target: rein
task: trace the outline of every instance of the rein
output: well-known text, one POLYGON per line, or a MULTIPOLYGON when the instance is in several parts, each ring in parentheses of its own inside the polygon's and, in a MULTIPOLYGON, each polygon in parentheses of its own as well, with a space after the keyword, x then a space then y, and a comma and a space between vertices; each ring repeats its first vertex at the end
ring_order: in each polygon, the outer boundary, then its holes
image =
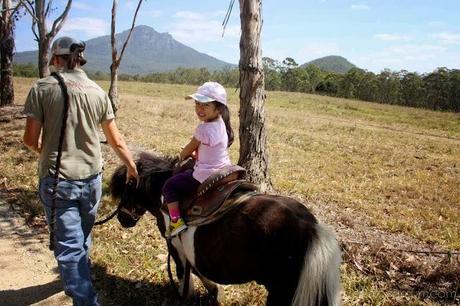
POLYGON ((96 222, 93 224, 96 226, 104 224, 111 220, 120 210, 121 206, 121 202, 120 202, 116 209, 110 215, 104 219, 96 222))

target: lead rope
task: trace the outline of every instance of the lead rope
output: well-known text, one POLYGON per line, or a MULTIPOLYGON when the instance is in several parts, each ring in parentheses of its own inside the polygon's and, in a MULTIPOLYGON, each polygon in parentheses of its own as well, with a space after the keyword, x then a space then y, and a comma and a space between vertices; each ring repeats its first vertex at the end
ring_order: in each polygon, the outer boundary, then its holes
POLYGON ((62 150, 64 139, 69 109, 69 97, 67 87, 61 75, 54 71, 51 75, 56 78, 61 89, 63 94, 64 102, 62 123, 61 128, 58 147, 58 151, 56 161, 52 194, 52 198, 50 228, 50 238, 49 249, 54 251, 55 245, 55 234, 54 236, 56 217, 56 206, 57 190, 59 179, 59 174, 61 162, 62 154, 62 150))

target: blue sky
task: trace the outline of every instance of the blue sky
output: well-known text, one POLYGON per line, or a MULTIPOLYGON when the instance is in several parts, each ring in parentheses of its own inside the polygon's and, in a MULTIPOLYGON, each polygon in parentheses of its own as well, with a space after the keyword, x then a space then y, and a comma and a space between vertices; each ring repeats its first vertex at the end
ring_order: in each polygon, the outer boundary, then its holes
MULTIPOLYGON (((385 68, 398 71, 404 69, 421 73, 433 71, 436 67, 447 67, 451 69, 460 69, 460 0, 283 0, 263 0, 262 56, 267 56, 281 61, 287 57, 292 57, 300 64, 326 55, 341 55, 359 67, 370 71, 379 72, 385 68)), ((177 40, 199 51, 231 63, 239 63, 239 40, 240 32, 239 5, 237 0, 223 38, 221 25, 230 1, 202 0, 146 0, 143 4, 136 25, 149 25, 159 32, 168 32, 177 40)), ((110 20, 111 0, 74 0, 69 18, 58 36, 67 35, 74 36, 84 40, 110 34, 110 20)), ((19 21, 16 28, 16 52, 37 49, 36 43, 30 29, 30 18, 25 17, 19 21)), ((137 1, 131 0, 120 0, 117 21, 117 33, 129 28, 137 1)), ((64 0, 54 0, 58 12, 64 0)))

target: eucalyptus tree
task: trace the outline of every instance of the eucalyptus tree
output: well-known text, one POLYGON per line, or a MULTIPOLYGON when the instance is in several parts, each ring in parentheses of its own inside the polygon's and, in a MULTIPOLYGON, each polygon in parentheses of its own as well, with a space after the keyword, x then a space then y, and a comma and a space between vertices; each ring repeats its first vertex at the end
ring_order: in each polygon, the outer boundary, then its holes
POLYGON ((262 61, 260 36, 262 27, 261 0, 239 0, 240 10, 241 29, 240 46, 240 59, 239 63, 240 75, 240 108, 239 115, 240 125, 239 129, 240 145, 240 151, 238 164, 247 169, 249 179, 255 183, 259 184, 262 191, 267 191, 272 189, 271 181, 269 177, 268 168, 267 135, 265 123, 265 103, 264 74, 262 61))
POLYGON ((119 108, 118 81, 118 69, 121 63, 122 58, 132 33, 135 26, 136 19, 141 5, 144 0, 139 0, 134 14, 131 27, 127 37, 124 42, 121 50, 118 55, 116 36, 116 16, 118 4, 118 0, 113 0, 111 15, 111 39, 112 59, 112 63, 110 67, 110 80, 109 97, 111 101, 112 107, 115 113, 116 113, 119 108))
POLYGON ((51 29, 48 31, 48 21, 50 21, 51 15, 52 12, 56 11, 56 7, 53 6, 53 0, 21 0, 18 2, 22 3, 32 19, 32 31, 38 44, 38 66, 40 79, 41 78, 49 75, 49 69, 48 65, 49 61, 49 52, 51 43, 64 24, 72 5, 72 0, 67 0, 61 14, 57 18, 52 21, 51 29))
POLYGON ((18 13, 21 6, 20 1, 4 0, 1 3, 0 31, 0 70, 1 68, 0 77, 0 107, 14 104, 13 64, 13 58, 15 45, 14 36, 14 27, 15 21, 18 17, 18 13))
POLYGON ((422 78, 420 76, 417 72, 409 72, 405 70, 400 71, 401 85, 401 104, 406 106, 419 107, 423 107, 423 102, 424 90, 422 78))

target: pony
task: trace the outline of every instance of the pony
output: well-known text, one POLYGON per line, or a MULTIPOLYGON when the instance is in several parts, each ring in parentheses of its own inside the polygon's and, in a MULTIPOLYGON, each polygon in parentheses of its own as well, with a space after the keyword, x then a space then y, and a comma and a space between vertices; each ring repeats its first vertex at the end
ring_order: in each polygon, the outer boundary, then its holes
MULTIPOLYGON (((217 284, 238 284, 254 281, 266 287, 267 293, 266 305, 296 305, 307 306, 326 305, 333 306, 340 305, 340 274, 341 252, 334 234, 325 225, 321 225, 305 205, 294 199, 283 196, 257 193, 236 206, 219 219, 211 223, 191 227, 169 241, 170 252, 176 264, 176 271, 180 284, 180 288, 188 297, 193 295, 193 278, 188 276, 186 266, 189 262, 193 273, 201 280, 210 294, 218 301, 222 298, 221 290, 217 284)), ((141 152, 136 160, 140 180, 137 185, 125 183, 126 167, 122 166, 116 169, 111 178, 109 189, 113 199, 119 203, 117 218, 124 228, 133 227, 147 210, 155 217, 161 235, 166 239, 165 233, 170 221, 168 214, 160 210, 162 203, 162 188, 165 182, 173 173, 174 159, 141 152)))

